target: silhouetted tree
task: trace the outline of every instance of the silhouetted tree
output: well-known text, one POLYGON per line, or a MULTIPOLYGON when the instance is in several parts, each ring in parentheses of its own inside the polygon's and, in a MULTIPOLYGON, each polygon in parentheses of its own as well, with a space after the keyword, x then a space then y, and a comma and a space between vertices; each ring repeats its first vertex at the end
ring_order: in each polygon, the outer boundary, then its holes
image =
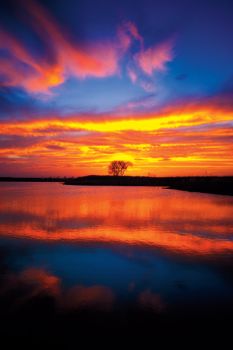
POLYGON ((109 175, 118 176, 123 176, 128 167, 133 164, 131 162, 119 161, 112 161, 109 166, 108 171, 109 175))

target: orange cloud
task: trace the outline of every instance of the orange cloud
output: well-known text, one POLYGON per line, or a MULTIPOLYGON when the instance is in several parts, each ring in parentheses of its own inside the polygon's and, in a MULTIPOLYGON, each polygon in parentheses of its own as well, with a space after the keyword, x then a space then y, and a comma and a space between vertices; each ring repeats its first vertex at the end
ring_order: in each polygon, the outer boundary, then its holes
POLYGON ((1 58, 0 73, 4 78, 4 82, 2 84, 6 86, 20 86, 29 92, 33 93, 38 92, 48 92, 49 88, 56 86, 64 82, 64 70, 57 64, 50 64, 43 61, 37 61, 23 45, 10 35, 0 30, 0 47, 6 50, 10 56, 8 59, 1 58), (21 65, 26 65, 27 69, 21 65))
POLYGON ((184 107, 182 110, 179 106, 172 109, 154 113, 147 114, 131 115, 118 117, 116 116, 108 116, 108 119, 103 117, 98 119, 93 115, 83 117, 82 115, 70 117, 62 118, 51 117, 47 119, 41 119, 21 121, 14 121, 10 122, 6 121, 1 121, 1 134, 40 135, 46 132, 52 135, 62 131, 80 131, 105 133, 135 131, 142 132, 152 132, 165 129, 176 129, 182 127, 188 127, 199 126, 207 124, 212 125, 215 123, 231 121, 233 118, 233 112, 229 109, 222 109, 217 106, 203 105, 198 106, 184 107))
POLYGON ((1 161, 0 170, 3 174, 28 174, 75 176, 93 173, 102 174, 106 173, 109 162, 115 159, 121 159, 132 162, 134 166, 129 170, 129 174, 140 175, 156 174, 165 176, 174 175, 231 175, 233 170, 232 153, 232 141, 233 133, 231 123, 233 116, 233 112, 230 106, 220 104, 215 101, 202 102, 170 107, 158 113, 131 115, 110 115, 106 116, 86 115, 80 115, 61 118, 54 116, 28 120, 6 120, 0 122, 0 157, 1 161))
MULTIPOLYGON (((82 45, 72 42, 69 37, 64 31, 42 7, 34 2, 26 2, 25 10, 29 13, 29 19, 30 23, 42 40, 50 53, 52 53, 53 59, 52 63, 47 57, 41 58, 37 58, 31 54, 27 48, 15 38, 2 30, 0 32, 0 48, 6 50, 9 56, 7 59, 1 59, 0 73, 4 78, 3 85, 8 86, 15 86, 24 88, 28 93, 51 93, 51 89, 63 83, 68 77, 73 76, 79 79, 83 79, 89 77, 102 78, 114 75, 119 73, 121 59, 131 46, 134 39, 140 43, 140 52, 135 55, 135 61, 142 71, 148 75, 152 75, 153 71, 165 71, 166 63, 172 60, 173 56, 172 51, 173 44, 171 40, 146 50, 143 49, 143 39, 134 23, 130 22, 126 22, 118 28, 116 37, 112 40, 108 40, 82 45)), ((132 82, 137 80, 137 72, 131 68, 127 71, 132 82)), ((143 81, 141 85, 146 91, 151 91, 151 87, 143 81)))
POLYGON ((113 75, 118 73, 120 69, 120 61, 122 57, 131 45, 133 39, 142 41, 142 39, 133 23, 126 23, 118 29, 116 38, 112 40, 106 40, 101 42, 91 43, 82 46, 72 42, 69 38, 48 13, 40 6, 33 2, 27 2, 25 10, 29 12, 29 19, 31 24, 44 42, 45 46, 52 52, 54 58, 52 64, 47 58, 39 59, 33 56, 25 46, 16 39, 3 31, 0 32, 0 48, 5 49, 10 57, 6 60, 1 59, 0 73, 4 78, 3 86, 16 86, 24 88, 28 93, 51 93, 51 88, 55 87, 63 83, 68 77, 73 76, 82 79, 89 77, 101 78, 113 75), (22 67, 22 63, 28 67, 22 67))

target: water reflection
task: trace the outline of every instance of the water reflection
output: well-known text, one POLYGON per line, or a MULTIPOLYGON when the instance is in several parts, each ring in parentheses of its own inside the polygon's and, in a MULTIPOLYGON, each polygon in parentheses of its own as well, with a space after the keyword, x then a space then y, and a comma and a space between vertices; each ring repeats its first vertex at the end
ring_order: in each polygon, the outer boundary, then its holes
POLYGON ((42 296, 49 296, 53 298, 57 308, 65 311, 90 308, 93 310, 110 310, 113 305, 115 297, 113 291, 108 287, 97 285, 88 286, 76 285, 71 288, 63 288, 61 278, 58 277, 41 268, 28 268, 18 273, 9 273, 2 282, 0 290, 0 297, 3 298, 9 295, 14 295, 9 307, 12 309, 21 307, 32 300, 42 296))
POLYGON ((87 242, 99 242, 158 247, 163 249, 191 254, 207 254, 232 252, 233 248, 233 201, 231 197, 177 191, 158 188, 139 188, 129 187, 125 188, 97 187, 72 187, 46 183, 39 184, 21 183, 1 184, 0 215, 0 236, 15 236, 54 241, 59 240, 67 240, 87 242))
POLYGON ((161 296, 152 292, 148 289, 140 293, 138 298, 139 302, 140 305, 144 308, 153 310, 155 312, 161 312, 165 309, 165 305, 161 298, 161 296))
POLYGON ((37 337, 47 335, 57 339, 60 335, 67 339, 85 334, 106 332, 115 335, 125 330, 127 334, 154 334, 155 330, 160 334, 170 332, 180 334, 180 329, 185 330, 196 329, 197 325, 206 330, 206 324, 211 325, 211 335, 220 322, 227 328, 231 323, 233 312, 233 269, 232 264, 233 242, 233 198, 213 195, 183 192, 157 188, 69 187, 54 183, 1 183, 0 192, 0 309, 4 325, 0 331, 6 334, 33 335, 37 337))

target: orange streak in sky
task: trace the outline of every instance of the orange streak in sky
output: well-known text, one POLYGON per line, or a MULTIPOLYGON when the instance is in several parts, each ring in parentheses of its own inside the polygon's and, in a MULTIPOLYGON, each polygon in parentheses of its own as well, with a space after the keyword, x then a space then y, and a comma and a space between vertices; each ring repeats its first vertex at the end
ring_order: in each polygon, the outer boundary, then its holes
POLYGON ((44 174, 74 176, 93 173, 102 174, 106 173, 109 162, 115 159, 120 159, 132 162, 134 166, 129 169, 129 174, 147 175, 149 173, 163 175, 205 175, 208 170, 210 175, 233 174, 232 144, 233 130, 228 124, 233 118, 233 113, 231 109, 207 104, 206 106, 190 106, 190 108, 175 108, 158 114, 154 114, 119 117, 113 115, 97 117, 92 115, 86 116, 81 115, 63 118, 50 117, 42 119, 35 119, 20 121, 1 121, 0 134, 6 139, 12 140, 1 147, 0 156, 11 169, 17 171, 17 165, 23 165, 23 169, 26 173, 33 170, 31 165, 35 156, 37 174, 44 174), (28 145, 22 142, 32 139, 28 145), (20 136, 22 145, 17 143, 20 136))
POLYGON ((70 118, 53 118, 53 117, 46 119, 11 122, 1 122, 1 134, 16 134, 25 135, 30 134, 39 135, 51 131, 52 134, 60 131, 82 131, 103 132, 108 133, 115 132, 134 131, 151 132, 169 128, 174 129, 181 127, 209 124, 213 124, 219 122, 231 121, 233 118, 233 111, 229 110, 223 111, 218 109, 214 110, 208 107, 204 108, 194 108, 187 111, 177 113, 175 109, 167 113, 133 116, 129 116, 118 118, 111 118, 111 115, 107 120, 93 119, 92 116, 86 117, 79 116, 70 118))

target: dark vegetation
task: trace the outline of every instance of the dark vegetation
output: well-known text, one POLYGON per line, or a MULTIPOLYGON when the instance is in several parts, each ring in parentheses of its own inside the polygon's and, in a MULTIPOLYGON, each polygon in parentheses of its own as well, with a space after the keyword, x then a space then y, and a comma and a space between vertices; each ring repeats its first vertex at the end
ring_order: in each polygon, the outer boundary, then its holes
POLYGON ((76 177, 78 178, 58 177, 36 178, 29 178, 5 177, 1 177, 0 181, 29 182, 60 182, 66 185, 100 186, 162 186, 168 188, 193 192, 199 192, 216 194, 227 195, 233 195, 233 176, 193 177, 161 177, 127 176, 108 176, 88 175, 90 176, 76 177))
POLYGON ((173 189, 189 191, 194 192, 198 192, 218 194, 227 195, 233 195, 233 176, 217 177, 151 177, 129 176, 99 176, 94 175, 90 176, 86 176, 73 179, 67 179, 64 183, 67 185, 75 185, 98 186, 161 186, 173 189))

